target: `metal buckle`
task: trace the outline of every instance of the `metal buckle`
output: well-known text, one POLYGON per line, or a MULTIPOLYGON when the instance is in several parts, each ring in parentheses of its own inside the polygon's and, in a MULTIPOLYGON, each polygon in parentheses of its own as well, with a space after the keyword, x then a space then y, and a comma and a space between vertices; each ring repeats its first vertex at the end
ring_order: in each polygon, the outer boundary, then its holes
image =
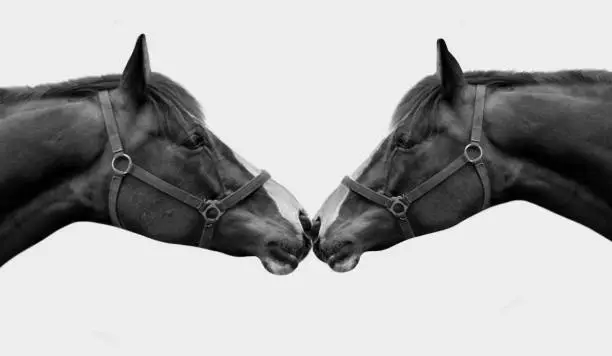
POLYGON ((467 161, 471 163, 477 163, 482 159, 483 155, 483 150, 481 146, 478 142, 472 142, 465 146, 464 151, 464 155, 467 161), (467 152, 471 149, 477 149, 478 153, 479 154, 475 157, 471 157, 469 153, 467 152))
POLYGON ((133 163, 131 157, 123 152, 119 152, 114 155, 111 162, 111 166, 115 174, 122 176, 127 175, 131 171, 133 167, 133 163), (128 165, 127 166, 125 170, 120 169, 117 165, 117 161, 121 159, 125 159, 126 160, 128 165))
POLYGON ((401 218, 406 218, 406 214, 408 209, 408 205, 404 203, 401 199, 401 197, 391 197, 391 204, 388 209, 396 218, 403 219, 401 218), (399 210, 396 209, 399 207, 399 210))
POLYGON ((204 217, 206 226, 209 226, 213 224, 219 220, 223 213, 219 207, 217 206, 217 202, 215 201, 210 201, 202 211, 201 209, 201 215, 204 217))

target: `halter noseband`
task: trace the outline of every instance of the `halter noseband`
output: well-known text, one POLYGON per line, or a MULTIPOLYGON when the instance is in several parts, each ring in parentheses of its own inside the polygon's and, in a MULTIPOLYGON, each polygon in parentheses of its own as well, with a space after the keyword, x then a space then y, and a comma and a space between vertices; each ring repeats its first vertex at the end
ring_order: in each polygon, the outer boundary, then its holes
POLYGON ((112 223, 116 226, 123 228, 117 214, 117 201, 123 178, 128 174, 195 209, 204 217, 204 227, 198 245, 205 248, 214 235, 214 225, 228 209, 232 208, 264 185, 266 181, 270 178, 270 174, 264 170, 233 193, 220 200, 208 200, 197 197, 157 177, 134 163, 129 155, 125 153, 121 141, 116 120, 112 109, 112 105, 108 91, 101 91, 99 96, 102 112, 105 122, 106 130, 113 154, 111 165, 113 172, 109 190, 109 212, 112 223), (118 167, 118 163, 123 160, 128 164, 124 170, 118 167))
POLYGON ((379 193, 371 189, 347 176, 343 178, 342 183, 352 191, 358 194, 371 202, 384 207, 392 213, 398 220, 405 238, 409 238, 414 237, 414 233, 411 227, 407 214, 409 208, 412 203, 424 195, 451 176, 466 164, 470 164, 474 166, 482 184, 484 193, 482 209, 488 208, 490 201, 490 183, 483 157, 484 151, 480 143, 482 132, 482 128, 486 95, 486 86, 482 85, 477 85, 476 90, 471 137, 471 141, 465 147, 462 155, 457 158, 443 169, 409 192, 398 196, 390 197, 379 193), (476 151, 471 153, 472 149, 476 151))

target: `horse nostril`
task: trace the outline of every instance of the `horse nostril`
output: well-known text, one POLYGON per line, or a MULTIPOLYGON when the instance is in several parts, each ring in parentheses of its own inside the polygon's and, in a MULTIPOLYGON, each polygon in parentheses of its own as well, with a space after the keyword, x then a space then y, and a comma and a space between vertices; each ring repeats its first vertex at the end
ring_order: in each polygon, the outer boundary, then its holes
POLYGON ((312 226, 311 222, 306 212, 302 209, 300 209, 299 212, 299 219, 303 229, 305 232, 309 232, 311 230, 312 226))
POLYGON ((299 214, 300 219, 304 218, 308 218, 308 215, 304 209, 299 209, 298 216, 299 214))

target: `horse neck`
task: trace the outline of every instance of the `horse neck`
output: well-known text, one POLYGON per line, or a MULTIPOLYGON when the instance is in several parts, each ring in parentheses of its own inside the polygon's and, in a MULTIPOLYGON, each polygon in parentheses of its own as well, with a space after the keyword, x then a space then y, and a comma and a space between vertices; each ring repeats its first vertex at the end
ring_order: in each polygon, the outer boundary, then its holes
POLYGON ((95 212, 102 211, 100 192, 93 189, 100 174, 96 162, 104 151, 106 140, 103 123, 99 118, 99 110, 94 103, 86 101, 46 100, 1 106, 0 129, 0 161, 2 165, 0 172, 0 254, 0 265, 57 230, 75 221, 98 221, 106 218, 95 212))
POLYGON ((486 135, 492 145, 495 158, 492 163, 495 173, 497 203, 514 200, 524 200, 540 206, 588 227, 612 240, 612 226, 608 223, 612 217, 612 190, 608 189, 612 176, 612 120, 612 86, 608 84, 568 86, 536 86, 520 87, 510 91, 500 90, 491 95, 487 104, 486 135))

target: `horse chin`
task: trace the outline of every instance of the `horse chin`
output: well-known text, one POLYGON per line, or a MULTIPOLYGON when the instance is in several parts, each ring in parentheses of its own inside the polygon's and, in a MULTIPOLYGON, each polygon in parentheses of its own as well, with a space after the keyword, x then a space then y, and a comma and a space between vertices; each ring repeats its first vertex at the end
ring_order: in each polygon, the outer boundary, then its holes
POLYGON ((352 255, 341 257, 343 258, 336 258, 333 255, 328 262, 328 264, 333 271, 341 273, 348 272, 352 270, 356 267, 359 262, 360 258, 360 254, 352 254, 352 255))
POLYGON ((276 239, 269 241, 266 245, 264 254, 260 258, 265 269, 271 273, 277 275, 285 275, 294 271, 302 260, 306 257, 310 250, 312 245, 309 239, 305 236, 300 235, 297 239, 276 239))
POLYGON ((283 244, 276 241, 268 243, 267 254, 261 258, 261 262, 267 271, 273 274, 281 276, 291 273, 295 270, 300 262, 308 252, 305 246, 294 254, 291 249, 288 248, 283 244))
POLYGON ((296 257, 295 262, 280 261, 274 258, 270 257, 266 257, 261 260, 263 265, 266 270, 272 274, 277 275, 286 275, 291 273, 297 268, 298 262, 296 257))

